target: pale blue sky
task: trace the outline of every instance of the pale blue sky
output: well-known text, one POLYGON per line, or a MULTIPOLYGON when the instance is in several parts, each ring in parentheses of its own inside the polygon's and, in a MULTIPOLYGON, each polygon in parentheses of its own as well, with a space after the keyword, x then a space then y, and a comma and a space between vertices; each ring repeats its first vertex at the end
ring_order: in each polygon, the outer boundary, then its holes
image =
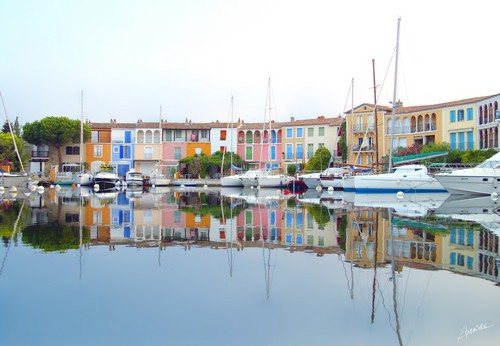
POLYGON ((10 118, 19 116, 21 124, 49 115, 79 117, 81 89, 85 95, 85 116, 93 121, 109 121, 110 117, 122 121, 158 121, 161 105, 163 117, 170 121, 184 121, 186 117, 196 122, 227 120, 231 95, 235 98, 236 115, 249 122, 264 120, 267 80, 270 76, 274 94, 277 120, 338 115, 351 106, 351 98, 346 102, 352 77, 355 82, 354 103, 373 102, 371 59, 375 59, 377 84, 381 84, 388 71, 379 104, 388 105, 392 98, 394 65, 389 66, 396 42, 397 17, 401 15, 399 98, 407 105, 421 105, 499 93, 498 22, 500 6, 494 1, 457 2, 439 1, 411 1, 255 0, 249 1, 227 0, 86 0, 0 0, 0 86, 10 118))

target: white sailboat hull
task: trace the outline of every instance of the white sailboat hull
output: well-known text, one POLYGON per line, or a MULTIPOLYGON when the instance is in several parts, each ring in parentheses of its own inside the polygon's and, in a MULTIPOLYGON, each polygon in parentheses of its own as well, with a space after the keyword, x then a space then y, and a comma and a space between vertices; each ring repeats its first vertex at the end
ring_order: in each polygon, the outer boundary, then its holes
POLYGON ((293 179, 290 177, 282 174, 278 174, 276 175, 267 175, 259 176, 257 177, 258 185, 259 187, 264 188, 283 188, 288 186, 288 183, 293 179))
POLYGON ((240 178, 240 175, 232 175, 230 176, 225 176, 220 179, 221 186, 226 187, 243 187, 243 184, 240 178))
POLYGON ((7 173, 5 173, 0 175, 0 186, 2 186, 5 188, 17 187, 21 187, 27 185, 30 179, 31 178, 27 175, 19 175, 7 173))
POLYGON ((447 192, 445 188, 439 183, 437 179, 429 175, 425 166, 415 165, 399 166, 394 173, 379 174, 357 175, 352 177, 354 187, 344 185, 344 192, 369 193, 396 193, 400 192, 407 193, 411 192, 426 193, 438 193, 447 192))

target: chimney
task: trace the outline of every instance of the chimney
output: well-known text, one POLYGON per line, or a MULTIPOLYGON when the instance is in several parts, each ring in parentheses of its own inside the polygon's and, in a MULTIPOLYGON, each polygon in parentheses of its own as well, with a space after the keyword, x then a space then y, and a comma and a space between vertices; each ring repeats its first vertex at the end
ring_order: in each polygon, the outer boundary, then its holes
POLYGON ((399 100, 396 102, 396 106, 394 107, 399 108, 403 107, 403 104, 401 100, 399 100))
POLYGON ((295 121, 295 117, 292 116, 290 121, 293 122, 295 121))

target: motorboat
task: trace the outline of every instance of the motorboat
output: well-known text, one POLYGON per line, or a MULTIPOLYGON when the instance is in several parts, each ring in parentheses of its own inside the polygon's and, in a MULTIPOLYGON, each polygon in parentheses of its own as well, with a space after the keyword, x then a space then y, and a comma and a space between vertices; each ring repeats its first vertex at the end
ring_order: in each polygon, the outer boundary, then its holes
POLYGON ((243 184, 241 179, 240 179, 242 175, 240 174, 233 174, 235 175, 224 176, 220 178, 220 180, 221 186, 226 187, 243 187, 243 184))
POLYGON ((172 179, 168 177, 167 178, 166 172, 169 166, 160 162, 155 165, 154 170, 151 175, 147 182, 148 185, 153 186, 168 186, 172 184, 172 179))
POLYGON ((343 177, 350 172, 350 169, 345 167, 329 167, 319 175, 319 177, 322 187, 327 189, 331 187, 335 189, 339 189, 343 188, 343 177))
POLYGON ((86 186, 93 185, 94 181, 94 177, 91 173, 87 172, 79 172, 81 173, 76 173, 73 177, 73 182, 75 186, 86 186))
POLYGON ((429 174, 426 166, 414 164, 396 167, 394 171, 390 173, 378 174, 357 174, 344 180, 351 179, 344 187, 344 191, 348 192, 365 193, 429 193, 446 193, 447 191, 440 183, 437 179, 429 174))
POLYGON ((94 179, 95 183, 99 185, 100 188, 111 188, 115 187, 119 182, 120 184, 120 179, 114 167, 110 165, 101 165, 99 172, 96 173, 94 179))
POLYGON ((309 173, 301 174, 297 175, 297 179, 305 183, 309 189, 313 189, 317 187, 317 186, 321 186, 321 182, 320 177, 321 172, 317 172, 313 173, 309 173))
POLYGON ((434 176, 451 195, 490 195, 493 193, 499 194, 500 190, 500 152, 476 166, 471 168, 460 169, 444 173, 438 173, 434 176))
POLYGON ((289 183, 294 179, 290 176, 285 174, 273 174, 269 172, 269 173, 257 176, 257 182, 259 187, 264 188, 287 188, 289 183))
POLYGON ((25 173, 10 173, 0 170, 0 186, 6 188, 16 187, 27 186, 30 181, 31 180, 29 175, 25 173))
POLYGON ((135 169, 130 169, 126 174, 125 182, 128 187, 135 186, 143 186, 144 184, 144 178, 142 173, 140 172, 135 171, 135 169))

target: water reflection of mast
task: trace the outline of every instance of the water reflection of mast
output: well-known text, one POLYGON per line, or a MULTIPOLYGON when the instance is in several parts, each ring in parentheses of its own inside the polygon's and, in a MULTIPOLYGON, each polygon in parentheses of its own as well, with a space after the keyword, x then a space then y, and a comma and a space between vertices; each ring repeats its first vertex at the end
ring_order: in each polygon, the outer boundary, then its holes
POLYGON ((374 274, 372 286, 372 305, 371 322, 373 325, 375 314, 375 304, 376 282, 377 273, 378 257, 378 229, 379 227, 378 222, 379 220, 378 215, 378 211, 376 214, 377 225, 375 230, 375 234, 374 255, 374 274))
POLYGON ((392 211, 389 207, 388 211, 389 215, 389 227, 391 247, 391 280, 393 284, 393 308, 396 322, 396 326, 395 330, 398 338, 399 345, 403 345, 400 329, 400 324, 398 308, 397 301, 397 293, 396 289, 397 285, 397 279, 395 267, 394 254, 395 249, 394 245, 394 241, 392 225, 392 211))
MULTIPOLYGON (((268 221, 267 232, 267 239, 263 236, 262 238, 263 260, 265 276, 266 296, 268 300, 270 296, 271 282, 271 266, 270 262, 271 258, 271 253, 272 229, 270 232, 269 225, 268 221), (265 245, 266 241, 268 244, 268 248, 267 259, 266 261, 266 256, 265 245)), ((260 222, 260 227, 261 235, 264 235, 263 231, 262 222, 262 214, 261 205, 259 204, 258 206, 260 222)), ((264 210, 268 210, 264 206, 264 210)))
POLYGON ((25 204, 25 200, 23 198, 23 202, 22 204, 15 222, 14 223, 13 231, 11 236, 9 239, 9 241, 5 255, 0 268, 0 275, 2 275, 3 271, 8 255, 10 247, 11 247, 12 241, 15 238, 17 230, 17 226, 20 219, 21 214, 25 204))

